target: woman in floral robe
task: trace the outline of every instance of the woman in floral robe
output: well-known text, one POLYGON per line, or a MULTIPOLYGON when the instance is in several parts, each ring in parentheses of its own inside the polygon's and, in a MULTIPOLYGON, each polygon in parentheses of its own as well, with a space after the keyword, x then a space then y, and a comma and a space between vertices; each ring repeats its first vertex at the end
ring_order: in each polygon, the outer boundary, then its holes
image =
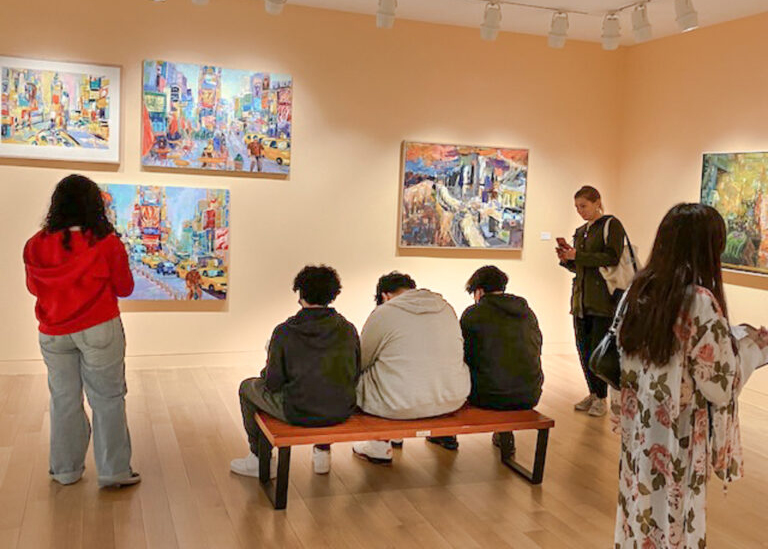
POLYGON ((725 239, 724 224, 718 213, 707 206, 682 204, 672 209, 662 222, 647 269, 639 273, 627 297, 627 312, 619 332, 622 371, 620 395, 612 395, 622 439, 615 544, 616 549, 704 548, 706 544, 706 482, 712 470, 725 484, 742 476, 737 398, 742 386, 757 364, 763 363, 764 330, 734 343, 724 306, 719 258, 725 239), (669 305, 675 306, 676 314, 670 314, 669 305))

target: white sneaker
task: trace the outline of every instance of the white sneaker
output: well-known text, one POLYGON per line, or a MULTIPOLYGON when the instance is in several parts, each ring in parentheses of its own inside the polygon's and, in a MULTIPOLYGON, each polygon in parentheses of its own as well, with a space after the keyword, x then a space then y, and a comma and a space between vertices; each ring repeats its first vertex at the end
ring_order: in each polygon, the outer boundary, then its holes
POLYGON ((606 399, 600 399, 596 398, 591 406, 588 411, 588 415, 595 417, 599 417, 604 416, 607 412, 607 408, 606 399))
POLYGON ((393 453, 391 441, 367 441, 353 444, 353 452, 355 456, 365 459, 375 464, 387 465, 391 464, 393 453))
MULTIPOLYGON (((254 477, 259 478, 259 458, 250 451, 246 457, 242 458, 233 459, 230 464, 230 469, 233 473, 244 476, 254 477)), ((270 461, 270 478, 276 478, 277 474, 277 464, 276 460, 273 456, 270 461)))
POLYGON ((330 449, 326 450, 321 449, 315 446, 312 454, 313 470, 315 474, 329 474, 331 467, 331 454, 330 449))
POLYGON ((574 405, 574 409, 577 411, 588 411, 591 407, 595 400, 597 400, 595 395, 590 394, 586 397, 574 405))

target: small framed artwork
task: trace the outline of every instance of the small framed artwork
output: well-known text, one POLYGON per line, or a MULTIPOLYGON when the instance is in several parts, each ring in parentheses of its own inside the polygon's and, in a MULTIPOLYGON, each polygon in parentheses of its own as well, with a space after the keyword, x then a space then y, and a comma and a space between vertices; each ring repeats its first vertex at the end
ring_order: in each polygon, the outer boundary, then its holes
POLYGON ((121 71, 119 67, 5 57, 0 57, 0 156, 6 157, 87 162, 120 163, 120 79, 121 71))
POLYGON ((125 184, 100 184, 108 217, 121 237, 127 251, 135 285, 133 293, 127 300, 166 302, 189 301, 199 303, 216 300, 226 300, 228 294, 230 235, 229 229, 230 193, 227 189, 125 184))
POLYGON ((217 66, 154 60, 146 60, 143 67, 142 149, 142 165, 147 169, 198 170, 258 175, 265 174, 288 176, 291 164, 292 108, 292 79, 289 75, 228 69, 217 66))
POLYGON ((721 258, 723 267, 736 270, 768 275, 768 152, 745 152, 741 153, 708 153, 703 155, 703 162, 701 192, 701 202, 715 208, 722 216, 726 225, 726 243, 724 252, 721 258))
POLYGON ((522 250, 523 244, 528 166, 528 150, 507 148, 411 142, 404 142, 400 191, 399 244, 403 248, 522 250))

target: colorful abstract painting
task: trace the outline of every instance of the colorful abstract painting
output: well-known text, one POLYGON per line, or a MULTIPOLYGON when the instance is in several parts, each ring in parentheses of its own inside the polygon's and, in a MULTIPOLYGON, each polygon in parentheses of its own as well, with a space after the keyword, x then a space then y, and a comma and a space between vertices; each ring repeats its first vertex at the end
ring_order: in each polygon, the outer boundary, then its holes
POLYGON ((142 149, 143 166, 161 168, 179 168, 254 173, 289 174, 291 159, 292 111, 292 78, 285 75, 227 69, 215 66, 154 61, 145 61, 143 74, 142 149))
POLYGON ((721 153, 704 155, 701 194, 701 202, 717 209, 724 219, 727 227, 726 247, 722 257, 723 267, 768 274, 768 152, 756 153, 721 153))
POLYGON ((224 189, 152 186, 123 184, 106 184, 100 186, 108 214, 126 246, 135 282, 135 289, 129 300, 226 300, 228 289, 229 243, 229 191, 224 189))
POLYGON ((486 147, 406 142, 404 146, 403 177, 401 184, 400 241, 402 247, 500 249, 522 249, 523 239, 528 163, 528 150, 486 147))
POLYGON ((112 163, 119 161, 120 68, 111 67, 0 57, 0 156, 53 160, 86 161, 112 163))

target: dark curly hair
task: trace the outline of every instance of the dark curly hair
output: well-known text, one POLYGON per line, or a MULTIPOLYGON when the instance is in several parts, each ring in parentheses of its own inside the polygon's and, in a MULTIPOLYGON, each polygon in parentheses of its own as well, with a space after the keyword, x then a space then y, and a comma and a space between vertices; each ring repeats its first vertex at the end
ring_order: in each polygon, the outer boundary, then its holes
POLYGON ((296 276, 294 280, 293 287, 294 292, 298 291, 300 298, 312 305, 326 306, 336 299, 342 288, 338 274, 336 270, 326 265, 315 266, 307 265, 296 276))
POLYGON ((116 231, 107 217, 101 191, 96 183, 84 176, 77 174, 72 174, 62 179, 57 185, 53 193, 49 210, 43 228, 48 234, 63 230, 63 247, 69 251, 71 236, 70 227, 79 226, 83 234, 88 236, 91 245, 116 231))
POLYGON ((375 299, 378 306, 384 303, 383 293, 393 293, 402 289, 416 289, 416 282, 408 275, 394 271, 382 276, 381 276, 377 283, 375 299))
POLYGON ((503 292, 507 286, 508 280, 508 276, 498 268, 494 266, 489 265, 480 268, 471 276, 466 285, 466 291, 472 295, 478 289, 482 289, 485 293, 496 292, 503 292))

